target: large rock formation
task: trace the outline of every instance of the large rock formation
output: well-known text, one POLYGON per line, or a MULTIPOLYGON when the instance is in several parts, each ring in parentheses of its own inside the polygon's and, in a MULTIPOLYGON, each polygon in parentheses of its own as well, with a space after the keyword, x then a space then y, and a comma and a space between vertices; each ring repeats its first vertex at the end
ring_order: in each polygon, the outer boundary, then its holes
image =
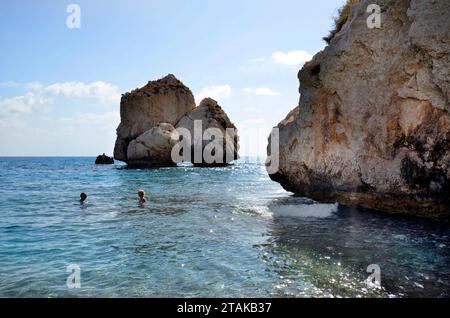
POLYGON ((182 154, 186 150, 193 155, 190 161, 199 166, 219 166, 228 163, 232 160, 237 159, 237 136, 228 138, 226 128, 236 128, 217 102, 209 98, 202 101, 199 107, 195 107, 195 102, 191 91, 172 75, 168 75, 162 79, 150 82, 145 86, 123 95, 121 102, 121 122, 117 130, 117 138, 114 151, 114 158, 125 162, 131 167, 151 167, 172 166, 179 162, 172 157, 172 150, 184 137, 177 132, 182 129, 190 134, 189 144, 178 152, 182 154), (219 141, 224 141, 223 154, 217 162, 208 162, 202 155, 198 161, 194 162, 194 150, 198 149, 200 154, 207 153, 219 154, 222 146, 219 141), (194 130, 194 120, 201 124, 200 129, 194 130), (226 157, 227 149, 231 156, 226 157), (217 136, 218 131, 224 138, 217 136))
POLYGON ((182 118, 177 124, 177 128, 183 128, 187 129, 192 137, 190 146, 191 152, 191 160, 194 165, 199 166, 206 166, 215 165, 213 166, 225 165, 238 158, 238 142, 237 129, 217 102, 210 98, 205 98, 194 110, 182 118), (215 163, 209 163, 204 156, 200 156, 204 151, 206 147, 214 149, 209 152, 216 156, 215 151, 221 152, 221 154, 217 153, 218 157, 215 163), (195 121, 200 124, 197 134, 194 126, 195 121), (196 160, 196 153, 198 160, 196 160))
POLYGON ((450 198, 450 105, 450 11, 447 0, 380 0, 376 2, 381 8, 381 28, 369 29, 366 22, 369 15, 366 11, 372 0, 363 0, 353 6, 348 20, 323 51, 318 54, 299 71, 300 89, 300 104, 278 126, 280 135, 279 168, 277 172, 272 171, 271 178, 288 190, 320 201, 352 204, 390 212, 397 212, 436 218, 441 217, 448 218, 450 214, 449 202, 450 198))
POLYGON ((149 166, 153 167, 173 165, 175 164, 171 158, 171 150, 179 140, 179 135, 175 128, 170 123, 161 123, 140 135, 129 143, 127 150, 127 158, 129 166, 140 167, 145 167, 149 166))
POLYGON ((122 95, 120 110, 121 122, 117 130, 117 137, 114 152, 114 158, 129 163, 127 153, 128 147, 131 141, 152 128, 161 123, 167 123, 175 126, 180 119, 186 114, 195 108, 195 101, 192 92, 182 82, 177 79, 173 75, 169 75, 157 81, 151 81, 143 87, 122 95))

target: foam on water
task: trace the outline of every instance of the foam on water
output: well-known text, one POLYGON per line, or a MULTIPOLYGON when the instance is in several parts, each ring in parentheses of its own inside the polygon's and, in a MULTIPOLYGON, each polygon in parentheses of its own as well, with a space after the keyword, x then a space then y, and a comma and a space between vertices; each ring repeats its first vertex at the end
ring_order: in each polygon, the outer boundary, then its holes
POLYGON ((405 297, 449 297, 450 283, 449 255, 450 231, 448 226, 425 221, 390 216, 333 204, 318 204, 308 199, 293 196, 267 177, 263 160, 241 160, 232 166, 217 169, 186 167, 146 170, 132 170, 117 166, 94 166, 94 158, 0 158, 0 297, 16 296, 63 297, 69 296, 122 297, 326 297, 405 297), (367 268, 372 263, 381 267, 383 290, 375 291, 366 286, 367 268), (81 289, 67 289, 68 264, 78 264, 81 268, 81 289), (138 204, 136 194, 139 188, 146 191, 149 201, 145 207, 138 204), (83 206, 78 205, 79 192, 89 193, 89 203, 83 206))
POLYGON ((326 218, 330 217, 334 213, 338 211, 338 204, 321 204, 315 203, 313 204, 291 204, 277 205, 271 206, 270 210, 274 216, 281 217, 281 216, 288 217, 305 217, 322 218, 326 218))

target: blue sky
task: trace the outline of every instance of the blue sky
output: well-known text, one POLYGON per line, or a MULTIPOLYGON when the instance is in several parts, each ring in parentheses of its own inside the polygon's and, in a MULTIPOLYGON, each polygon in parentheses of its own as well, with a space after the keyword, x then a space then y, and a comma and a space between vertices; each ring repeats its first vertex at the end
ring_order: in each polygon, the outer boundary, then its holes
POLYGON ((2 46, 0 53, 0 156, 58 156, 83 155, 92 156, 105 152, 111 154, 115 139, 115 129, 119 121, 120 94, 172 73, 185 83, 194 92, 197 104, 204 95, 216 98, 238 127, 241 138, 241 155, 264 155, 267 137, 271 127, 277 124, 299 101, 297 73, 303 62, 322 49, 325 44, 322 39, 332 26, 332 19, 345 0, 226 0, 153 0, 35 1, 0 1, 0 39, 2 46), (69 14, 65 11, 72 2, 81 7, 81 29, 69 29, 65 23, 69 14))

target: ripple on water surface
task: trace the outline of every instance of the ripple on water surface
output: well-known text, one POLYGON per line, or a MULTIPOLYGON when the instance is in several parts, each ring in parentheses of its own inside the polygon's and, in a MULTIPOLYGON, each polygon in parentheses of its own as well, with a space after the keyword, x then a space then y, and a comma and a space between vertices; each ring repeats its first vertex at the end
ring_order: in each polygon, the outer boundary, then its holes
POLYGON ((393 217, 333 204, 319 204, 307 199, 294 197, 268 178, 261 160, 244 159, 229 167, 213 169, 186 167, 152 170, 132 170, 117 166, 95 166, 93 158, 0 158, 0 212, 0 296, 30 296, 53 297, 76 296, 121 296, 126 297, 179 296, 328 297, 393 297, 414 296, 449 297, 449 227, 425 221, 393 217), (365 281, 369 274, 366 270, 369 264, 378 264, 381 269, 382 290, 368 288, 365 281), (66 266, 77 263, 81 269, 81 289, 68 289, 66 266), (139 206, 136 199, 137 189, 145 189, 150 201, 146 206, 139 206), (80 191, 89 193, 89 203, 81 207, 77 202, 80 191))

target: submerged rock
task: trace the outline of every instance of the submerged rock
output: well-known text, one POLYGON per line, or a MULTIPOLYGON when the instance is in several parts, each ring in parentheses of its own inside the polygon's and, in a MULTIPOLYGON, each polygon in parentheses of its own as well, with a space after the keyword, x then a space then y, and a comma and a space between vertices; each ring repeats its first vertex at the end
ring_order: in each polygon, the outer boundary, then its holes
MULTIPOLYGON (((223 110, 214 99, 206 98, 196 108, 178 122, 177 128, 183 128, 187 129, 192 137, 190 146, 191 152, 191 162, 196 166, 219 166, 228 164, 232 161, 238 159, 238 142, 237 129, 223 110), (208 162, 203 156, 195 155, 204 153, 206 147, 213 148, 223 153, 217 153, 219 159, 215 162, 208 162), (201 124, 196 132, 194 127, 195 121, 201 124)), ((215 155, 214 150, 211 151, 215 155)))
POLYGON ((95 159, 95 164, 114 164, 114 159, 111 157, 105 155, 105 153, 104 153, 101 155, 97 156, 96 161, 95 159))
POLYGON ((278 125, 280 137, 279 160, 279 170, 270 172, 270 177, 288 190, 324 202, 337 202, 356 205, 394 213, 401 213, 436 218, 450 218, 450 108, 449 104, 450 94, 450 11, 446 2, 421 0, 403 1, 381 0, 377 2, 382 9, 381 28, 368 29, 366 21, 369 15, 366 11, 371 2, 363 0, 353 6, 348 20, 327 47, 302 68, 299 74, 301 97, 299 107, 295 109, 278 125))

